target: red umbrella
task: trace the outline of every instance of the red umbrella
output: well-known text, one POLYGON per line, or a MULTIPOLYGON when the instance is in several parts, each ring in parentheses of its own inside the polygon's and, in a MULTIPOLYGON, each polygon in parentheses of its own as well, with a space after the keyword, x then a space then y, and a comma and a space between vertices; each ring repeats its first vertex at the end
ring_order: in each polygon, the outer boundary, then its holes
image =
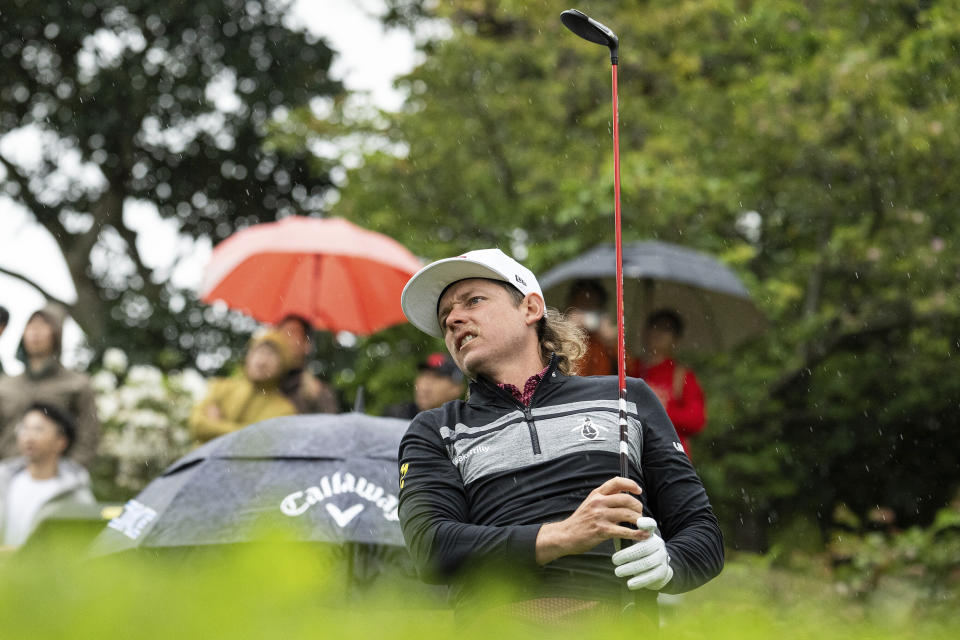
POLYGON ((295 314, 306 318, 318 329, 368 334, 406 321, 400 305, 401 292, 407 281, 422 265, 416 257, 398 242, 382 234, 363 229, 343 219, 289 217, 277 222, 256 225, 236 233, 217 245, 205 273, 200 295, 205 303, 221 300, 228 306, 263 322, 275 324, 288 315, 295 314))

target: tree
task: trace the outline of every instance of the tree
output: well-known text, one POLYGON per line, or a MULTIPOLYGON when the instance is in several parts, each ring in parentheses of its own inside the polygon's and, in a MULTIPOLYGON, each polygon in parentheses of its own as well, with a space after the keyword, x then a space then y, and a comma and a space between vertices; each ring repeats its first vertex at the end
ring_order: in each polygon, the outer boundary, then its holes
MULTIPOLYGON (((955 466, 960 450, 950 428, 959 390, 951 365, 960 319, 955 213, 960 155, 960 87, 951 60, 960 41, 957 10, 950 2, 825 5, 799 1, 654 1, 604 4, 595 17, 615 27, 621 41, 620 76, 621 141, 625 239, 660 238, 717 254, 739 272, 770 319, 771 329, 761 340, 735 353, 691 360, 703 372, 711 423, 693 451, 733 546, 763 548, 807 522, 824 531, 836 505, 844 503, 861 512, 877 504, 893 506, 903 522, 928 521, 957 488, 955 466)), ((334 211, 394 236, 423 256, 434 258, 498 244, 540 271, 612 237, 612 180, 606 52, 569 35, 559 23, 560 2, 469 1, 438 5, 412 0, 395 0, 390 18, 413 25, 426 17, 448 20, 452 36, 425 44, 426 61, 399 83, 410 95, 403 111, 367 125, 405 153, 372 152, 351 172, 334 211)))
MULTIPOLYGON (((289 0, 201 0, 197 2, 124 0, 94 0, 38 6, 23 0, 11 0, 0 15, 0 64, 5 80, 0 90, 0 131, 33 133, 43 141, 38 162, 27 164, 9 155, 0 155, 3 194, 29 211, 56 240, 65 258, 78 296, 70 311, 95 349, 122 341, 135 361, 155 361, 170 367, 192 361, 199 352, 216 355, 230 340, 230 326, 246 326, 237 318, 223 318, 199 306, 189 293, 177 291, 143 261, 139 244, 151 239, 137 236, 132 208, 135 204, 152 206, 163 219, 175 221, 182 235, 219 241, 239 228, 296 212, 317 211, 331 186, 327 165, 302 146, 295 152, 275 150, 264 143, 272 120, 318 96, 336 97, 342 88, 327 75, 333 53, 323 41, 284 25, 289 0)), ((205 368, 215 368, 224 358, 214 357, 205 368)), ((2 271, 30 282, 27 275, 2 271)))

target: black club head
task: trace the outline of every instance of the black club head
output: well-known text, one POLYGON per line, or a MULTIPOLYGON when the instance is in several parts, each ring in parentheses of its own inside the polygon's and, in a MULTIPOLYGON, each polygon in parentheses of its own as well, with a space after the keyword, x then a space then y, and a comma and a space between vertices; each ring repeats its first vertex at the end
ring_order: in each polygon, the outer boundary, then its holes
POLYGON ((561 21, 571 31, 585 40, 608 47, 611 52, 611 64, 617 64, 618 54, 618 39, 614 32, 604 25, 576 9, 570 9, 561 13, 561 21))

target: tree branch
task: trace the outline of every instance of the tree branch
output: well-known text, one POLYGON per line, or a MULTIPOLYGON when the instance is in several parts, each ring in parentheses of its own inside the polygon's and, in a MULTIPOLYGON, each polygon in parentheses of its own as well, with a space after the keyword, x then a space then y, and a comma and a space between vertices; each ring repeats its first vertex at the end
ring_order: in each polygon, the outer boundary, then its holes
POLYGON ((69 309, 71 315, 92 342, 97 343, 102 337, 103 310, 100 304, 100 291, 87 272, 90 251, 99 237, 99 228, 95 223, 88 231, 78 235, 68 233, 58 218, 62 207, 47 205, 39 201, 29 187, 29 179, 10 161, 0 154, 0 162, 5 168, 9 178, 20 187, 19 201, 33 213, 34 218, 52 237, 57 244, 66 263, 77 295, 77 303, 69 304, 58 298, 23 274, 0 268, 0 273, 16 278, 32 286, 49 300, 62 304, 69 309))
POLYGON ((0 154, 0 162, 4 167, 7 173, 7 177, 19 186, 20 190, 19 197, 27 208, 33 212, 37 221, 54 234, 65 231, 59 223, 59 209, 46 205, 39 201, 30 189, 28 177, 22 174, 17 166, 0 154), (56 228, 52 229, 46 225, 48 220, 55 222, 56 228))
MULTIPOLYGON (((800 379, 834 354, 844 349, 852 348, 867 341, 883 337, 894 331, 914 326, 931 324, 944 319, 944 314, 939 312, 916 315, 908 311, 896 314, 892 317, 878 320, 856 331, 835 334, 813 343, 805 350, 806 356, 803 363, 795 369, 783 375, 771 388, 770 395, 775 397, 781 396, 800 379)), ((830 325, 835 326, 837 321, 830 325)))
POLYGON ((154 301, 159 300, 155 294, 160 290, 161 286, 153 280, 153 271, 144 264, 139 254, 136 244, 137 234, 121 222, 118 224, 114 223, 112 225, 123 239, 128 246, 130 256, 135 266, 137 272, 144 283, 143 287, 152 293, 148 296, 154 301))
POLYGON ((9 276, 19 280, 29 285, 35 289, 48 300, 55 302, 69 309, 73 309, 73 305, 52 294, 46 289, 28 277, 22 274, 0 266, 0 274, 9 276))

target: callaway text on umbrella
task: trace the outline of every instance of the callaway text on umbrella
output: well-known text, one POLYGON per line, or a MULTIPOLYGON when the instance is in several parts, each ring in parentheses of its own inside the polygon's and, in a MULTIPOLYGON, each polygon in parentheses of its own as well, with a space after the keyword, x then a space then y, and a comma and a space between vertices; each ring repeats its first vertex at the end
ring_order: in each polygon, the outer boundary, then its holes
POLYGON ((408 421, 349 413, 281 417, 267 420, 211 441, 174 463, 130 502, 94 542, 93 553, 99 555, 139 548, 167 548, 253 542, 262 532, 279 530, 295 540, 338 544, 349 543, 403 547, 403 540, 397 517, 397 448, 408 421))

